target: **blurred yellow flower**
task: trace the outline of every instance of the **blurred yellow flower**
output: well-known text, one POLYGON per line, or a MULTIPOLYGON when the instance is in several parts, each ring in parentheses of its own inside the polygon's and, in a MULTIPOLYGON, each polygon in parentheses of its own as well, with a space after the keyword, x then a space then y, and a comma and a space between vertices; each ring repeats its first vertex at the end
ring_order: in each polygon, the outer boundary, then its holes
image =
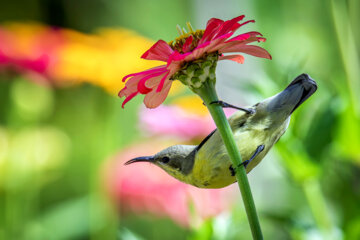
POLYGON ((208 116, 209 114, 201 98, 195 95, 188 95, 178 98, 174 99, 171 103, 183 109, 187 112, 193 114, 201 116, 208 116))
POLYGON ((54 83, 57 85, 67 85, 77 83, 89 83, 103 88, 115 95, 118 89, 124 86, 121 80, 123 76, 130 71, 138 71, 144 68, 149 68, 158 65, 157 61, 145 61, 138 57, 151 46, 153 42, 129 30, 123 29, 104 29, 100 30, 95 34, 85 34, 73 30, 54 28, 35 23, 10 23, 0 27, 0 70, 9 67, 27 75, 27 76, 37 80, 54 83))
POLYGON ((124 85, 121 80, 124 75, 131 69, 136 72, 144 67, 151 67, 157 64, 156 62, 149 63, 137 57, 143 52, 153 43, 151 41, 128 30, 122 29, 115 30, 105 29, 94 35, 88 35, 70 30, 63 30, 64 37, 67 41, 58 53, 59 61, 52 71, 54 78, 62 81, 87 82, 104 88, 115 95, 118 89, 124 85))

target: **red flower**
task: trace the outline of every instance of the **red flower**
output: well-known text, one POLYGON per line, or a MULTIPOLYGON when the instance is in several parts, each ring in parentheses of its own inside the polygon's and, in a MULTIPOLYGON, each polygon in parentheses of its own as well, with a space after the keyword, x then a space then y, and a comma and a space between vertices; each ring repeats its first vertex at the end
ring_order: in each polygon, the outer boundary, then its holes
POLYGON ((253 56, 271 59, 271 55, 264 49, 260 47, 248 44, 257 41, 264 41, 266 39, 258 36, 263 36, 258 32, 249 32, 238 35, 232 38, 230 38, 238 28, 250 22, 254 22, 254 20, 247 21, 240 24, 239 22, 244 18, 244 15, 225 21, 214 18, 210 19, 207 23, 206 29, 194 31, 189 27, 190 33, 185 33, 174 41, 169 44, 162 40, 157 41, 151 48, 142 55, 142 58, 150 60, 158 60, 166 62, 166 64, 144 71, 127 75, 123 78, 123 82, 129 79, 126 83, 125 87, 119 92, 119 97, 126 97, 122 105, 123 106, 136 95, 141 94, 145 94, 144 102, 147 108, 154 108, 160 105, 165 99, 170 89, 172 82, 171 77, 180 70, 185 62, 190 62, 203 57, 207 54, 217 52, 219 56, 218 60, 231 60, 240 63, 244 63, 244 58, 241 54, 223 55, 224 53, 237 52, 245 53, 253 56))

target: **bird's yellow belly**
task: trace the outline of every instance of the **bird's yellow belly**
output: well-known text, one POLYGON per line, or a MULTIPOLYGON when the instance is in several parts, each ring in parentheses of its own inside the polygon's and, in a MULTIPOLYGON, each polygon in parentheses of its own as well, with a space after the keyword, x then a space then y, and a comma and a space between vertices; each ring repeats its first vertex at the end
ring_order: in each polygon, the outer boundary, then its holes
POLYGON ((232 164, 226 155, 221 161, 213 161, 211 165, 205 163, 208 161, 200 161, 194 166, 194 170, 192 176, 192 184, 198 187, 203 188, 221 188, 229 185, 235 182, 236 180, 235 176, 233 176, 231 171, 232 167, 232 164), (199 164, 204 163, 203 166, 199 164))
MULTIPOLYGON (((202 147, 199 151, 196 157, 191 177, 187 182, 195 186, 202 188, 220 188, 225 187, 235 182, 236 182, 235 173, 235 169, 230 160, 224 145, 222 144, 220 136, 215 136, 206 143, 207 146, 202 147), (216 152, 212 149, 218 150, 216 152), (211 151, 205 151, 211 149, 211 151)), ((243 132, 241 133, 235 133, 235 138, 237 141, 238 145, 243 161, 250 159, 259 145, 264 144, 264 139, 262 138, 257 139, 253 136, 248 136, 248 132, 243 132), (252 139, 251 143, 248 139, 252 139), (244 142, 246 138, 247 142, 244 142)), ((256 157, 251 162, 247 167, 247 173, 259 163, 271 147, 265 145, 265 149, 256 157)))

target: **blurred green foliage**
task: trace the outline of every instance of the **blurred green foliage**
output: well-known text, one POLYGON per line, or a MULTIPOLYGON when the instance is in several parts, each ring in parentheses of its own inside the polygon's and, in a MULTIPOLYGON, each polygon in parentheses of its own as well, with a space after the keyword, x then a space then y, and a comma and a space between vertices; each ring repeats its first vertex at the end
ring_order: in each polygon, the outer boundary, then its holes
MULTIPOLYGON (((288 131, 277 144, 275 156, 265 158, 280 171, 281 178, 259 171, 272 180, 267 183, 253 183, 256 192, 264 191, 264 195, 254 194, 266 239, 360 239, 360 64, 360 39, 359 22, 360 2, 356 0, 287 1, 283 0, 241 1, 253 9, 257 27, 268 40, 265 46, 273 56, 273 60, 262 64, 265 73, 259 81, 238 87, 240 92, 246 90, 257 96, 267 97, 279 91, 298 74, 305 72, 309 74, 318 82, 319 88, 316 94, 293 114, 288 131), (272 189, 270 193, 266 193, 266 188, 272 189)), ((55 89, 38 85, 17 76, 2 74, 0 78, 0 239, 202 239, 249 239, 250 234, 242 206, 238 206, 231 212, 206 221, 201 225, 186 230, 167 219, 155 219, 151 216, 120 215, 105 196, 101 179, 101 168, 105 160, 129 144, 143 137, 137 126, 137 105, 141 104, 140 98, 130 103, 125 111, 121 110, 121 101, 94 86, 86 85, 69 88, 55 89)), ((143 1, 88 0, 84 1, 54 0, 24 0, 19 2, 3 0, 0 9, 0 21, 35 20, 50 24, 89 32, 99 27, 127 27, 154 39, 162 38, 169 41, 176 35, 175 24, 196 19, 200 11, 202 16, 212 7, 212 1, 143 1)), ((228 1, 223 4, 231 13, 233 1, 228 1)), ((245 6, 235 14, 247 13, 245 6)), ((265 177, 255 172, 253 179, 265 177)), ((233 18, 222 12, 224 18, 233 18)), ((240 67, 246 70, 246 64, 240 67)))

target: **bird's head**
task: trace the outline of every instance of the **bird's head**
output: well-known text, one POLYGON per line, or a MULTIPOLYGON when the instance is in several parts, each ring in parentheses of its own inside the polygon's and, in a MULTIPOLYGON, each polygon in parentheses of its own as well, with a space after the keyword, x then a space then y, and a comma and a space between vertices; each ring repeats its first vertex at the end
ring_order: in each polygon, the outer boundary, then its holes
POLYGON ((187 145, 176 145, 167 148, 163 150, 152 156, 137 157, 126 162, 125 165, 126 165, 138 162, 148 162, 157 165, 169 174, 174 177, 182 181, 186 181, 186 177, 191 171, 194 163, 195 151, 194 152, 195 146, 187 145))

